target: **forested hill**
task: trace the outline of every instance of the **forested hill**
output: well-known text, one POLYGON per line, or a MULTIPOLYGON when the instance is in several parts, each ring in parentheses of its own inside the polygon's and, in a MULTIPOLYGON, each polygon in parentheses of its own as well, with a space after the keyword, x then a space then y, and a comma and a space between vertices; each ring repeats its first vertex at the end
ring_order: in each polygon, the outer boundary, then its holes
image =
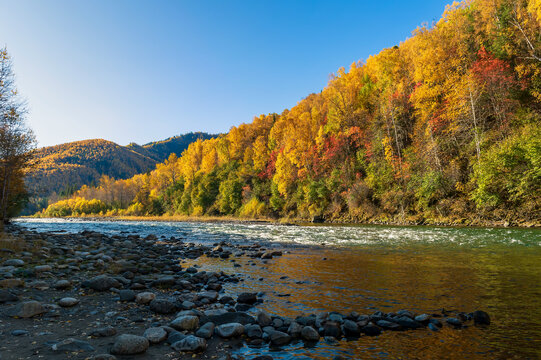
POLYGON ((155 168, 156 164, 168 158, 171 153, 181 154, 195 139, 208 139, 215 135, 203 133, 189 133, 141 146, 134 143, 127 146, 122 146, 110 141, 99 139, 72 142, 38 149, 36 153, 37 165, 26 177, 25 181, 33 203, 28 212, 47 205, 49 198, 56 200, 60 197, 69 195, 83 185, 91 185, 98 184, 101 177, 105 175, 113 179, 125 179, 141 173, 147 172, 155 168))
POLYGON ((171 153, 179 155, 193 142, 199 139, 204 140, 210 139, 219 135, 199 132, 192 132, 177 136, 176 136, 160 141, 152 142, 147 144, 141 145, 134 143, 130 143, 127 148, 147 157, 151 158, 159 162, 161 162, 168 158, 171 153))
POLYGON ((72 199, 51 205, 43 214, 52 216, 94 213, 153 215, 168 214, 294 217, 308 219, 315 217, 331 220, 365 221, 482 223, 486 220, 512 224, 541 223, 541 0, 473 0, 452 4, 434 26, 418 28, 409 39, 338 72, 320 93, 309 95, 290 110, 256 117, 252 123, 233 127, 229 133, 214 139, 193 142, 180 158, 170 158, 150 173, 112 184, 104 182, 97 187, 80 189, 72 199))

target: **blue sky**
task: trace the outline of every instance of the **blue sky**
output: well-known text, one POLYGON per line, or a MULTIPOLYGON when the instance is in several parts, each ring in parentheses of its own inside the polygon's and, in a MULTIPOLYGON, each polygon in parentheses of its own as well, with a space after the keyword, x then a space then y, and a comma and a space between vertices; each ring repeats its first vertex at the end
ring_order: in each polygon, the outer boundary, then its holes
POLYGON ((409 37, 414 29, 423 23, 438 20, 449 1, 319 1, 285 0, 217 1, 49 0, 0 0, 0 46, 6 46, 13 58, 18 88, 29 104, 28 122, 35 132, 40 145, 44 146, 82 139, 103 138, 125 145, 133 141, 141 144, 192 131, 225 132, 232 126, 252 121, 253 116, 290 108, 310 93, 320 91, 338 68, 366 58, 409 37))

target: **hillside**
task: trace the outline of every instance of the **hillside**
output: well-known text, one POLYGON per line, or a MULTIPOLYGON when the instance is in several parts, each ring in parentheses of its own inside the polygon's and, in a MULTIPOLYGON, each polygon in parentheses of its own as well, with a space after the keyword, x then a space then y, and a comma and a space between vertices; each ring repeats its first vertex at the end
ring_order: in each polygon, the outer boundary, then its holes
POLYGON ((38 149, 36 153, 37 167, 31 170, 27 175, 25 181, 31 197, 31 204, 25 213, 32 213, 48 204, 49 199, 57 200, 59 196, 69 195, 83 185, 93 185, 98 184, 100 178, 104 175, 114 179, 125 179, 152 170, 156 164, 166 159, 172 153, 181 154, 195 138, 207 139, 213 136, 205 133, 189 133, 184 135, 176 136, 162 141, 146 144, 142 146, 133 143, 127 146, 122 146, 110 141, 99 139, 77 141, 38 149))
POLYGON ((199 139, 204 140, 210 139, 219 135, 216 135, 199 132, 185 134, 168 138, 164 140, 148 143, 143 145, 139 145, 135 143, 130 143, 127 148, 157 161, 161 162, 168 158, 171 153, 175 153, 179 155, 193 142, 199 139))
POLYGON ((246 217, 273 217, 368 222, 479 224, 540 224, 541 217, 541 2, 532 0, 474 0, 453 3, 434 26, 418 28, 408 40, 337 72, 321 92, 309 95, 294 107, 275 114, 261 115, 251 123, 232 128, 229 133, 213 139, 193 142, 182 156, 157 165, 156 170, 115 184, 102 184, 94 189, 82 189, 69 201, 51 205, 44 214, 49 216, 86 213, 85 200, 101 200, 99 211, 127 215, 224 215, 246 217), (123 194, 121 203, 109 200, 118 198, 123 194))

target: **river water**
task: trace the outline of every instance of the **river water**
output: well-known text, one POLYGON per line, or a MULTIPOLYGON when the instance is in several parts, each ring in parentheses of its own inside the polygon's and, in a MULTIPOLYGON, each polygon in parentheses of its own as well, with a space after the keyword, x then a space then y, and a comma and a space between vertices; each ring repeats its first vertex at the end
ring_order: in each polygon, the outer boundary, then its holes
POLYGON ((210 244, 224 240, 241 244, 257 242, 266 246, 286 248, 284 255, 264 263, 243 257, 235 259, 242 267, 234 267, 232 261, 203 257, 192 262, 207 268, 242 274, 246 281, 228 285, 225 292, 254 291, 265 293, 264 302, 260 307, 271 313, 289 317, 323 311, 356 312, 370 314, 377 310, 387 312, 406 309, 419 313, 441 312, 441 308, 468 312, 480 309, 490 313, 492 324, 484 328, 472 326, 459 330, 445 327, 437 333, 426 329, 396 332, 386 331, 377 337, 362 337, 356 340, 343 340, 336 344, 321 342, 307 349, 301 341, 281 349, 243 347, 237 351, 248 358, 265 353, 281 359, 326 359, 338 355, 348 358, 400 359, 476 359, 541 358, 541 229, 525 229, 361 226, 296 226, 232 223, 144 222, 41 219, 18 219, 17 224, 39 231, 59 231, 76 232, 91 230, 109 234, 153 234, 196 243, 210 244))

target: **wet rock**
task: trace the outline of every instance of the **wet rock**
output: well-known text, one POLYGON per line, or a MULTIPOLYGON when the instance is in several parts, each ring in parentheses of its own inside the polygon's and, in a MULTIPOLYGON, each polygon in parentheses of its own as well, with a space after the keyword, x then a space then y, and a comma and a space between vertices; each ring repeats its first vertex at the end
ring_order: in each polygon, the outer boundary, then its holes
POLYGON ((152 328, 146 329, 143 335, 151 344, 157 344, 162 342, 168 337, 168 333, 167 332, 164 328, 160 327, 154 327, 152 328))
POLYGON ((423 324, 427 324, 430 320, 430 315, 426 314, 422 314, 417 316, 413 319, 416 321, 423 324))
POLYGON ((144 337, 135 335, 127 334, 122 334, 116 338, 114 345, 111 349, 111 353, 115 355, 130 355, 144 353, 148 349, 149 345, 149 341, 144 337))
POLYGON ((401 326, 398 324, 397 323, 386 320, 379 320, 375 323, 380 327, 388 330, 392 330, 396 331, 397 330, 401 330, 401 326))
POLYGON ((335 338, 338 339, 342 336, 341 331, 340 325, 336 322, 332 322, 330 321, 324 324, 324 336, 330 336, 335 338))
POLYGON ((71 297, 67 297, 63 298, 58 301, 58 305, 62 307, 72 307, 78 304, 79 302, 79 300, 71 297))
POLYGON ((174 344, 174 343, 183 339, 187 336, 175 330, 171 332, 170 331, 168 335, 167 342, 170 344, 174 344))
POLYGON ((404 328, 416 329, 422 327, 422 324, 414 320, 412 320, 412 318, 405 316, 403 316, 395 320, 397 324, 398 324, 404 328))
POLYGON ((5 288, 9 288, 24 287, 25 283, 23 280, 15 278, 10 278, 8 279, 4 279, 0 280, 0 287, 5 288))
POLYGON ((39 265, 34 267, 34 272, 37 273, 48 272, 52 271, 52 267, 49 265, 39 265))
POLYGON ((381 330, 379 327, 372 324, 369 324, 361 328, 361 332, 368 336, 376 336, 380 335, 382 331, 381 330))
POLYGON ((100 275, 88 280, 83 282, 82 285, 91 289, 98 291, 106 291, 112 288, 116 288, 121 286, 121 283, 115 279, 109 276, 105 275, 100 275))
POLYGON ((175 277, 171 276, 163 276, 152 282, 152 286, 157 287, 168 287, 173 286, 176 284, 176 280, 175 277))
POLYGON ((177 330, 189 330, 189 331, 197 329, 199 325, 199 319, 197 316, 189 315, 185 315, 177 318, 170 323, 171 327, 177 330))
POLYGON ((166 299, 155 299, 150 302, 150 310, 160 314, 169 314, 175 312, 176 308, 176 305, 172 302, 166 299))
POLYGON ((68 338, 60 342, 53 344, 51 348, 53 351, 64 352, 77 352, 88 351, 90 352, 96 350, 89 343, 84 341, 72 338, 68 338))
POLYGON ((269 335, 270 340, 273 345, 281 346, 284 345, 288 344, 291 340, 291 336, 283 332, 279 331, 272 331, 269 335))
POLYGON ((237 300, 238 303, 249 304, 253 304, 257 302, 257 293, 242 293, 238 295, 237 300))
POLYGON ((295 321, 293 321, 289 326, 287 331, 292 337, 297 338, 301 336, 301 331, 302 333, 303 326, 301 325, 295 321))
POLYGON ((29 301, 18 304, 10 313, 10 316, 14 317, 25 318, 30 318, 44 313, 47 311, 40 302, 34 301, 29 301))
POLYGON ((401 317, 404 316, 408 317, 408 318, 412 319, 414 318, 414 314, 411 312, 407 310, 398 310, 396 314, 401 317))
POLYGON ((462 326, 462 322, 459 319, 455 318, 451 317, 453 318, 447 318, 446 321, 449 324, 453 326, 458 328, 462 326))
POLYGON ((139 304, 147 304, 149 303, 156 298, 156 295, 154 293, 150 292, 141 292, 136 295, 135 301, 139 304))
POLYGON ((306 340, 307 341, 319 341, 320 337, 319 333, 311 326, 305 326, 302 328, 301 335, 302 339, 306 340))
POLYGON ((115 360, 118 358, 111 354, 98 354, 100 355, 95 355, 95 356, 90 359, 92 360, 115 360))
POLYGON ((270 315, 264 311, 260 311, 257 315, 257 323, 261 326, 263 327, 268 326, 272 324, 272 319, 270 315))
POLYGON ((202 323, 210 321, 217 325, 220 325, 228 323, 239 323, 243 325, 249 324, 253 324, 256 322, 253 317, 243 312, 229 312, 224 314, 218 315, 208 316, 202 319, 202 323))
POLYGON ((223 338, 228 338, 237 337, 243 334, 244 332, 244 327, 242 324, 238 323, 230 323, 226 324, 220 325, 216 327, 215 332, 218 335, 223 338))
POLYGON ((15 295, 9 291, 4 289, 0 289, 0 303, 13 302, 15 302, 19 300, 19 298, 15 295))
POLYGON ((23 260, 19 259, 8 259, 2 264, 5 266, 13 266, 17 267, 24 266, 25 264, 25 262, 23 260))
POLYGON ((26 330, 13 330, 11 333, 12 336, 25 336, 29 334, 30 333, 26 330))
POLYGON ((360 335, 360 329, 358 325, 354 321, 350 320, 345 320, 342 326, 343 331, 346 336, 351 336, 356 337, 360 335))
POLYGON ((124 289, 119 291, 119 295, 120 301, 127 302, 131 302, 135 300, 136 299, 136 295, 134 291, 130 289, 124 289))
POLYGON ((116 335, 117 332, 116 329, 110 326, 106 326, 108 327, 104 327, 93 330, 95 331, 90 332, 90 336, 97 337, 108 337, 116 335))
POLYGON ((433 323, 429 323, 428 326, 429 329, 433 331, 439 331, 439 327, 438 327, 433 323))
POLYGON ((202 338, 207 339, 211 338, 214 332, 215 327, 214 323, 211 322, 207 322, 202 326, 198 329, 195 335, 202 338))
POLYGON ((206 340, 192 335, 188 335, 183 339, 174 343, 170 346, 175 350, 178 351, 197 352, 201 352, 205 350, 207 346, 206 340))
POLYGON ((244 331, 246 335, 247 336, 252 339, 257 339, 261 338, 263 334, 262 330, 260 326, 256 324, 249 324, 244 326, 244 331))
POLYGON ((480 310, 476 310, 478 311, 473 312, 473 316, 474 322, 476 325, 490 325, 491 321, 489 315, 485 312, 480 310))

